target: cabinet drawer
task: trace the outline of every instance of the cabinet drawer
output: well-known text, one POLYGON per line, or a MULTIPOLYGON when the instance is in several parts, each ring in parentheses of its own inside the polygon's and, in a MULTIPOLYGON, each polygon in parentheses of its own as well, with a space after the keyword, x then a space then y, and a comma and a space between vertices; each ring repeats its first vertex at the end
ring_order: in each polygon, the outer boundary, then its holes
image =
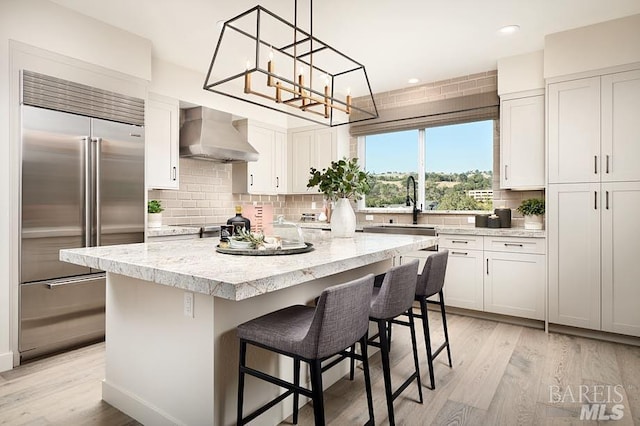
POLYGON ((484 251, 490 251, 520 253, 542 254, 546 254, 546 239, 542 238, 503 237, 490 237, 484 236, 484 251))
POLYGON ((439 247, 443 248, 452 249, 475 250, 483 250, 483 237, 475 235, 467 235, 445 234, 439 234, 439 247))

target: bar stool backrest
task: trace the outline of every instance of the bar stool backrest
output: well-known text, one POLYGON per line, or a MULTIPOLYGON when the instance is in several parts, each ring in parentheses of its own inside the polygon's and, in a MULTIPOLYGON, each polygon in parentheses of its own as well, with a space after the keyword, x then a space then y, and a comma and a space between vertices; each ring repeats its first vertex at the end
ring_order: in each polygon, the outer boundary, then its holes
POLYGON ((443 288, 445 276, 448 257, 448 249, 441 249, 427 258, 422 274, 418 276, 418 282, 415 295, 428 297, 439 293, 443 288))
POLYGON ((371 304, 370 316, 374 318, 384 319, 393 318, 405 312, 411 307, 416 293, 417 277, 419 261, 415 259, 399 266, 391 267, 385 275, 378 294, 371 304))
POLYGON ((370 306, 374 281, 373 273, 346 283, 333 286, 324 290, 318 300, 312 322, 307 335, 303 341, 302 345, 310 345, 303 353, 311 353, 316 355, 309 358, 323 358, 335 354, 357 342, 368 331, 370 306))

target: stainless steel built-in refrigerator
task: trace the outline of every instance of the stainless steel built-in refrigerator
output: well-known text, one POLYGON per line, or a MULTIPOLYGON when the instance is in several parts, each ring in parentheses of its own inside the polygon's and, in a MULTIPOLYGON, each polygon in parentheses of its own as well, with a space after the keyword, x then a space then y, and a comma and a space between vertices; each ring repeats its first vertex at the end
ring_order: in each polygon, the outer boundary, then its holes
MULTIPOLYGON (((101 271, 59 261, 59 249, 142 242, 144 238, 144 137, 142 124, 128 124, 90 116, 95 115, 125 120, 126 115, 113 117, 113 111, 106 113, 96 112, 89 107, 107 109, 103 100, 95 96, 96 89, 25 71, 21 111, 22 129, 21 234, 19 350, 22 360, 102 339, 104 335, 105 289, 105 275, 101 271), (50 81, 65 85, 62 90, 73 94, 56 93, 62 89, 48 87, 50 81), (74 107, 67 104, 83 101, 74 107), (92 90, 92 96, 81 90, 92 90)), ((122 108, 117 99, 111 100, 115 109, 122 108)), ((140 99, 141 117, 136 121, 143 120, 143 104, 140 99)))

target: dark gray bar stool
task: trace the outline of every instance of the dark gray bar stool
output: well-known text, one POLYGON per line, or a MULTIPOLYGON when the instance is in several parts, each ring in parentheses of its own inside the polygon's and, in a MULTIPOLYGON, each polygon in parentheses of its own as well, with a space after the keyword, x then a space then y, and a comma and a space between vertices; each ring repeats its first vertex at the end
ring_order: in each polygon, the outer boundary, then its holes
POLYGON ((441 249, 428 257, 422 273, 418 277, 418 282, 414 299, 420 303, 420 314, 416 314, 411 311, 412 316, 416 316, 422 319, 431 386, 431 390, 435 389, 435 381, 434 376, 433 361, 441 352, 446 346, 448 357, 449 367, 452 367, 451 354, 450 349, 443 291, 448 255, 448 249, 441 249), (427 305, 428 303, 440 306, 444 331, 444 343, 432 352, 429 328, 427 305), (438 301, 427 299, 437 294, 439 295, 438 301))
MULTIPOLYGON (((371 345, 380 348, 389 422, 391 426, 395 425, 395 420, 393 404, 394 400, 416 379, 420 404, 423 399, 416 340, 416 336, 413 316, 410 314, 416 291, 418 267, 418 259, 399 266, 393 267, 386 273, 380 287, 374 287, 369 316, 370 321, 375 321, 378 326, 378 333, 367 341, 371 345), (415 370, 396 390, 392 390, 389 354, 391 341, 386 337, 391 323, 408 326, 410 330, 415 370), (408 322, 396 319, 402 315, 408 315, 408 322), (379 338, 379 342, 373 339, 379 338)), ((352 361, 351 370, 352 379, 354 366, 352 361)))
POLYGON ((297 305, 288 307, 265 315, 237 326, 237 333, 240 340, 237 421, 238 426, 249 422, 290 395, 294 396, 293 422, 297 425, 299 398, 300 394, 312 399, 314 412, 315 425, 325 425, 323 400, 322 371, 338 363, 334 362, 323 368, 320 362, 338 354, 357 359, 363 362, 365 384, 369 416, 368 425, 374 425, 374 415, 367 352, 367 343, 370 304, 374 280, 374 276, 370 274, 359 279, 325 289, 319 298, 316 307, 297 305), (294 358, 294 384, 246 366, 246 355, 247 343, 256 346, 294 358), (248 374, 287 389, 287 391, 243 418, 244 374, 248 374), (310 367, 311 383, 311 390, 300 386, 300 361, 308 363, 310 367), (361 345, 361 355, 345 350, 357 342, 361 345))

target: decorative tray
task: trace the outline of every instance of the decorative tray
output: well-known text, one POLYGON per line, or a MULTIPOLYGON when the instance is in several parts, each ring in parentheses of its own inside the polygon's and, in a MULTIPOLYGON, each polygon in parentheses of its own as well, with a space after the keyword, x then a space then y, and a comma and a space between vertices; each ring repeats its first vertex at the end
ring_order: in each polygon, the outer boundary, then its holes
POLYGON ((305 243, 305 247, 286 248, 276 249, 264 249, 266 250, 250 249, 222 248, 216 245, 216 251, 220 253, 227 254, 236 255, 259 256, 287 255, 303 253, 309 252, 313 250, 313 244, 309 243, 305 243))

